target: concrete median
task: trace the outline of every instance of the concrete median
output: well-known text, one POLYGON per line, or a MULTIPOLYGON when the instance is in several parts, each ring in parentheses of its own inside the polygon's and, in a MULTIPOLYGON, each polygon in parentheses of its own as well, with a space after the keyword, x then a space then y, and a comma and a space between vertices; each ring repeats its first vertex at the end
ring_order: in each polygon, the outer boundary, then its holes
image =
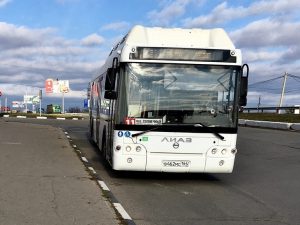
POLYGON ((299 131, 300 129, 300 123, 291 123, 277 122, 265 121, 249 120, 239 119, 239 125, 244 126, 255 127, 268 128, 272 129, 289 130, 295 130, 299 131))

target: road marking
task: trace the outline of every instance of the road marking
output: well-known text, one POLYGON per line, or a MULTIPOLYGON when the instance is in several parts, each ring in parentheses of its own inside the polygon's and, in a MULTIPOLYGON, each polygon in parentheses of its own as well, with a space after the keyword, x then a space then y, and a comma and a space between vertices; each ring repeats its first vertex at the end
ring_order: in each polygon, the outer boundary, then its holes
POLYGON ((47 117, 44 117, 40 116, 42 117, 38 116, 37 115, 36 119, 47 119, 47 117))
MULTIPOLYGON (((107 196, 108 201, 109 201, 118 213, 119 213, 123 220, 127 220, 126 223, 126 224, 131 225, 135 225, 134 221, 132 219, 120 203, 118 203, 118 201, 108 187, 104 181, 98 179, 101 179, 96 172, 93 167, 89 166, 89 162, 86 157, 80 155, 82 155, 82 154, 75 144, 71 144, 76 152, 78 152, 78 155, 84 163, 85 168, 86 168, 91 171, 94 175, 91 174, 91 176, 97 180, 97 182, 102 190, 103 191, 107 191, 109 192, 109 196, 107 196)), ((67 135, 66 136, 70 142, 72 141, 68 135, 68 132, 63 132, 67 135)))
POLYGON ((2 144, 11 145, 20 145, 23 143, 17 142, 2 142, 2 144))
POLYGON ((110 191, 110 190, 107 185, 106 185, 104 181, 97 180, 99 181, 97 181, 98 183, 104 191, 110 191))
POLYGON ((93 172, 93 174, 96 174, 96 172, 93 167, 88 167, 89 170, 93 172))
POLYGON ((120 203, 113 203, 114 207, 115 207, 122 217, 123 219, 132 220, 131 218, 120 203))
POLYGON ((87 163, 88 163, 88 159, 87 161, 86 157, 81 157, 82 161, 86 162, 87 163))
POLYGON ((27 116, 17 116, 17 118, 27 118, 27 116))

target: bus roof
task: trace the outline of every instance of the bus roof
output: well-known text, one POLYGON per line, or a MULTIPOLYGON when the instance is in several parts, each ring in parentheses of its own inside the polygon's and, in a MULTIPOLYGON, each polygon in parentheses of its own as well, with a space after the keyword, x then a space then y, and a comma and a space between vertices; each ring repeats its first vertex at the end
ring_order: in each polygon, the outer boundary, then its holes
POLYGON ((230 49, 235 49, 234 45, 227 34, 224 30, 220 28, 210 29, 193 29, 171 28, 149 27, 145 27, 138 25, 132 28, 128 34, 125 42, 129 45, 142 46, 170 47, 187 48, 207 48, 230 49))
MULTIPOLYGON (((117 43, 110 53, 104 64, 100 70, 100 74, 106 72, 107 68, 111 67, 115 57, 119 58, 119 62, 127 62, 138 61, 130 58, 130 55, 139 47, 167 48, 188 49, 220 49, 233 51, 237 58, 236 62, 230 64, 241 64, 241 57, 240 50, 236 49, 226 32, 222 28, 204 29, 195 28, 191 29, 175 28, 146 27, 136 24, 121 41, 117 43)), ((189 63, 195 62, 193 59, 189 63)), ((160 62, 164 62, 161 59, 160 62)), ((188 61, 184 62, 188 64, 188 61)), ((182 60, 177 60, 179 62, 182 60)))

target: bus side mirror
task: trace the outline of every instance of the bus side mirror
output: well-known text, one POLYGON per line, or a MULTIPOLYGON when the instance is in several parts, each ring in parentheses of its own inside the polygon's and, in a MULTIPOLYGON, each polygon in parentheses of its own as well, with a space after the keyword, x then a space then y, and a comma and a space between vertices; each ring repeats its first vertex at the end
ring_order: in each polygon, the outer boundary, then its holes
POLYGON ((105 85, 105 90, 107 91, 111 91, 115 89, 116 73, 116 69, 114 68, 108 68, 106 76, 105 85))
POLYGON ((247 105, 247 101, 248 85, 248 80, 249 70, 249 66, 246 64, 245 63, 242 67, 242 71, 240 87, 240 91, 239 106, 245 106, 247 105), (244 72, 244 67, 246 67, 246 75, 244 76, 243 70, 244 72))

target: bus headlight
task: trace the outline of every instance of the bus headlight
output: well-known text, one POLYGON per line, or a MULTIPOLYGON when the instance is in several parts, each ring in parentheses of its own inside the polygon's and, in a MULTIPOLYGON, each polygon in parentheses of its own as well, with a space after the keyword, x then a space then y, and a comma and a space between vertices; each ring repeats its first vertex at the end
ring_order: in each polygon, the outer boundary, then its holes
POLYGON ((131 146, 126 146, 126 151, 129 152, 131 151, 131 146))
POLYGON ((225 155, 227 151, 227 149, 224 149, 220 152, 224 155, 225 155))
POLYGON ((212 155, 213 154, 216 154, 217 153, 217 149, 215 148, 211 150, 212 155))
POLYGON ((136 149, 137 152, 140 152, 142 148, 140 147, 142 146, 137 146, 136 149))

